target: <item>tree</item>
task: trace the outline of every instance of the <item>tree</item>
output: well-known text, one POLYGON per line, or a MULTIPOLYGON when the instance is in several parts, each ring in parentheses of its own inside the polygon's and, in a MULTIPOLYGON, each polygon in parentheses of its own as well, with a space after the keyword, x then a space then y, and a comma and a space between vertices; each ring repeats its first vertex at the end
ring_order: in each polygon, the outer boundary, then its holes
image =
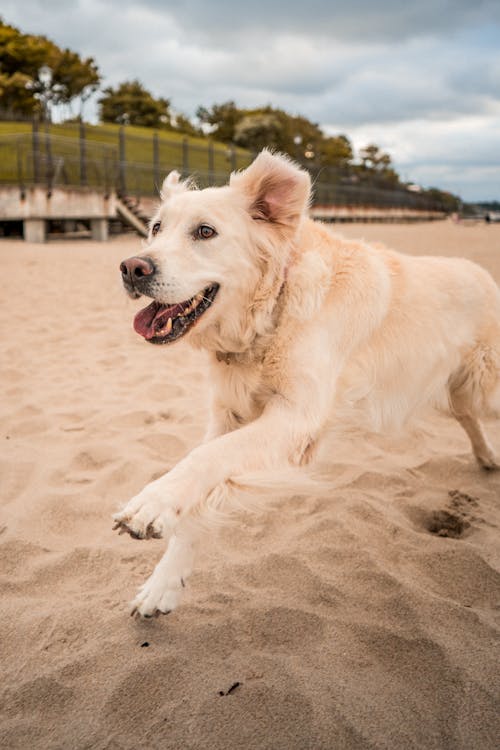
POLYGON ((344 135, 329 137, 324 137, 320 144, 319 160, 323 166, 330 166, 342 169, 348 168, 353 159, 353 151, 352 146, 348 138, 344 135))
POLYGON ((233 142, 245 148, 256 151, 266 147, 274 148, 287 154, 300 162, 312 165, 346 168, 353 159, 352 146, 345 135, 330 137, 325 135, 317 124, 300 115, 292 115, 280 109, 269 106, 253 109, 238 108, 233 100, 220 104, 214 104, 211 108, 200 107, 196 113, 203 126, 208 126, 213 137, 224 142, 233 142))
POLYGON ((104 122, 109 122, 168 129, 172 129, 169 99, 156 98, 137 80, 121 82, 116 88, 110 87, 104 89, 103 94, 99 101, 100 109, 100 119, 104 122))
POLYGON ((97 90, 100 84, 100 76, 97 66, 92 58, 82 60, 77 53, 65 48, 55 62, 52 72, 52 80, 54 91, 53 100, 55 104, 68 103, 76 98, 80 98, 80 115, 82 115, 83 106, 85 101, 97 90))
POLYGON ((52 105, 67 104, 79 97, 82 104, 99 85, 100 77, 97 66, 92 58, 83 59, 76 53, 68 49, 61 49, 50 40, 43 36, 24 34, 14 27, 0 21, 0 105, 2 109, 15 115, 38 115, 43 119, 50 120, 52 105))
POLYGON ((323 139, 323 135, 318 125, 301 116, 292 115, 282 110, 269 106, 260 109, 240 111, 241 118, 238 122, 235 129, 234 140, 240 146, 254 150, 259 150, 265 147, 274 148, 291 156, 302 162, 315 161, 320 153, 320 145, 323 139))
POLYGON ((234 136, 233 140, 237 145, 255 151, 259 151, 264 147, 281 149, 280 146, 282 139, 282 125, 276 115, 272 113, 259 112, 257 113, 244 115, 238 122, 235 128, 234 136))
POLYGON ((222 104, 215 104, 209 109, 203 107, 199 107, 196 114, 202 125, 208 126, 213 137, 218 140, 229 143, 234 141, 236 127, 239 121, 244 115, 244 110, 238 109, 233 101, 229 101, 222 104))
POLYGON ((176 131, 192 137, 203 137, 203 132, 192 123, 184 114, 180 113, 176 113, 171 116, 171 123, 172 129, 176 131))
POLYGON ((379 147, 375 144, 371 144, 360 150, 360 157, 362 161, 362 164, 365 169, 370 169, 378 171, 382 171, 391 165, 391 159, 389 155, 381 151, 379 147))
POLYGON ((386 187, 394 187, 399 185, 399 177, 392 165, 391 157, 374 144, 371 144, 360 150, 361 165, 358 171, 361 179, 370 180, 386 187))
POLYGON ((437 188, 431 187, 421 192, 431 203, 434 208, 445 211, 447 213, 451 213, 455 211, 460 211, 462 203, 460 197, 446 191, 441 190, 437 188))
POLYGON ((16 28, 0 22, 0 101, 2 109, 13 114, 26 115, 32 114, 37 107, 34 88, 38 72, 46 61, 49 54, 49 46, 46 39, 38 38, 31 38, 24 35, 16 28))
POLYGON ((308 162, 313 163, 317 161, 320 151, 320 145, 323 139, 323 133, 317 124, 300 115, 292 115, 280 109, 273 110, 281 125, 282 138, 278 148, 301 162, 308 162))
POLYGON ((233 142, 243 147, 253 150, 258 150, 266 146, 277 149, 299 159, 314 158, 317 145, 323 136, 318 126, 302 116, 291 115, 284 111, 270 106, 252 109, 242 109, 237 107, 232 100, 221 104, 215 104, 210 108, 200 107, 196 113, 202 125, 209 126, 212 137, 225 142, 233 142))

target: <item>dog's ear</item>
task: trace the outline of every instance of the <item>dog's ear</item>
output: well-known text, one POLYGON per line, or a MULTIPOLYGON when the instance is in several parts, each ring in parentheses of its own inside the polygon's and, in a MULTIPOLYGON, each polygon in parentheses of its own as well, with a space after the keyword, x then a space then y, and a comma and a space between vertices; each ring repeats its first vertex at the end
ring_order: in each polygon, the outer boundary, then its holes
POLYGON ((310 177, 308 173, 301 169, 285 156, 272 153, 264 149, 246 170, 231 175, 230 186, 245 193, 248 200, 248 209, 254 219, 287 226, 294 226, 309 205, 311 186, 310 177))
POLYGON ((193 188, 193 185, 189 179, 182 181, 180 173, 175 169, 168 174, 163 183, 160 194, 162 200, 167 200, 171 195, 188 190, 193 188))

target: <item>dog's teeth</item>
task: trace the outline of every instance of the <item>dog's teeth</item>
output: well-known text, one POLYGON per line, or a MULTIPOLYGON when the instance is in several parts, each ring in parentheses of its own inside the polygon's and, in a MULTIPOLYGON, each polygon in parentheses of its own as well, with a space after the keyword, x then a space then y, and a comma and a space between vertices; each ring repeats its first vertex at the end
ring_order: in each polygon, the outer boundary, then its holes
POLYGON ((203 293, 199 293, 194 297, 193 297, 191 302, 189 306, 183 310, 183 315, 188 315, 195 310, 201 301, 203 297, 203 293))
POLYGON ((190 306, 189 312, 195 310, 202 300, 204 295, 203 296, 203 292, 200 292, 194 297, 192 302, 190 306))
POLYGON ((163 336, 167 335, 171 332, 173 324, 172 318, 168 318, 168 320, 165 326, 161 329, 157 331, 157 335, 161 335, 163 336))

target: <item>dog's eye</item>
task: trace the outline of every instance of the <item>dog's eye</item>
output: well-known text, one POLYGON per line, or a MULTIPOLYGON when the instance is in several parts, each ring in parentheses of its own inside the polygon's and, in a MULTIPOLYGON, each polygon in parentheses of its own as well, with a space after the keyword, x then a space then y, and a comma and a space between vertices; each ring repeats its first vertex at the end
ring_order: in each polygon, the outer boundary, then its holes
POLYGON ((196 229, 195 234, 195 238, 203 240, 209 239, 217 235, 217 233, 214 228, 206 224, 202 224, 196 229))
POLYGON ((151 230, 152 237, 153 236, 157 235, 160 230, 161 226, 161 223, 159 222, 154 223, 151 230))

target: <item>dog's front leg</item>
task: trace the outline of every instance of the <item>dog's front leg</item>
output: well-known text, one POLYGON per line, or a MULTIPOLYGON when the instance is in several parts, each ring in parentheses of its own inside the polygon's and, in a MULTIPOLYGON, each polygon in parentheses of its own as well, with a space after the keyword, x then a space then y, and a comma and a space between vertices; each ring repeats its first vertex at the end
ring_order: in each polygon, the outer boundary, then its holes
POLYGON ((169 480, 170 474, 166 474, 145 486, 141 492, 130 500, 123 509, 112 516, 115 522, 114 529, 120 533, 128 532, 134 539, 166 538, 172 533, 179 519, 180 512, 176 505, 176 497, 175 490, 169 492, 169 480))
POLYGON ((298 362, 290 361, 290 353, 286 363, 293 372, 293 376, 287 376, 288 369, 280 374, 281 382, 289 387, 271 397, 260 417, 248 424, 208 441, 196 448, 167 474, 148 485, 115 516, 117 528, 139 538, 175 536, 175 540, 134 602, 134 610, 145 615, 173 608, 182 592, 184 558, 182 530, 186 529, 195 534, 203 531, 210 524, 212 508, 208 499, 216 488, 220 486, 222 502, 231 501, 232 492, 224 492, 230 485, 224 484, 231 479, 236 480, 247 471, 278 468, 301 463, 310 450, 328 417, 333 397, 337 363, 325 341, 320 341, 298 362))
POLYGON ((315 440, 325 420, 325 412, 319 413, 311 407, 311 398, 302 409, 295 408, 281 397, 273 400, 257 420, 239 429, 214 439, 196 448, 167 474, 148 485, 119 512, 115 515, 116 527, 136 538, 152 538, 167 537, 174 532, 179 523, 187 519, 194 510, 202 511, 204 502, 216 486, 247 471, 281 467, 291 464, 299 464, 303 455, 315 440))
POLYGON ((115 516, 116 527, 137 538, 168 537, 183 520, 195 509, 200 510, 207 498, 216 486, 247 471, 258 470, 301 463, 304 455, 310 448, 328 418, 333 397, 336 370, 338 371, 340 356, 335 357, 328 335, 314 332, 305 339, 308 351, 288 352, 279 373, 280 389, 270 398, 261 415, 255 421, 213 439, 197 447, 166 474, 148 485, 115 516))
POLYGON ((151 575, 140 589, 131 606, 131 615, 137 615, 148 618, 161 614, 168 614, 177 607, 181 599, 186 582, 192 571, 195 552, 196 534, 194 529, 181 524, 169 541, 167 549, 151 575))
MULTIPOLYGON (((167 537, 175 528, 179 520, 183 498, 183 488, 176 485, 173 479, 173 471, 163 476, 147 485, 139 494, 132 498, 122 510, 114 515, 115 527, 121 533, 128 532, 133 538, 140 539, 167 537)), ((237 428, 237 423, 229 409, 217 408, 211 415, 203 443, 211 443, 217 438, 237 428)), ((186 491, 193 493, 196 489, 192 482, 190 487, 186 487, 186 491)), ((185 464, 186 459, 180 463, 185 464)))
POLYGON ((144 617, 149 617, 174 610, 182 597, 184 585, 192 567, 195 541, 213 520, 209 503, 205 502, 213 490, 230 478, 238 476, 247 470, 278 467, 293 463, 298 464, 314 440, 319 428, 318 416, 311 419, 310 401, 306 411, 291 408, 281 397, 256 421, 240 429, 217 438, 195 449, 170 472, 149 485, 115 517, 121 528, 137 538, 157 537, 171 535, 166 553, 139 592, 132 605, 132 612, 144 617))
POLYGON ((239 428, 241 425, 241 421, 233 411, 227 407, 226 408, 216 404, 212 409, 203 442, 206 443, 220 436, 239 428))

